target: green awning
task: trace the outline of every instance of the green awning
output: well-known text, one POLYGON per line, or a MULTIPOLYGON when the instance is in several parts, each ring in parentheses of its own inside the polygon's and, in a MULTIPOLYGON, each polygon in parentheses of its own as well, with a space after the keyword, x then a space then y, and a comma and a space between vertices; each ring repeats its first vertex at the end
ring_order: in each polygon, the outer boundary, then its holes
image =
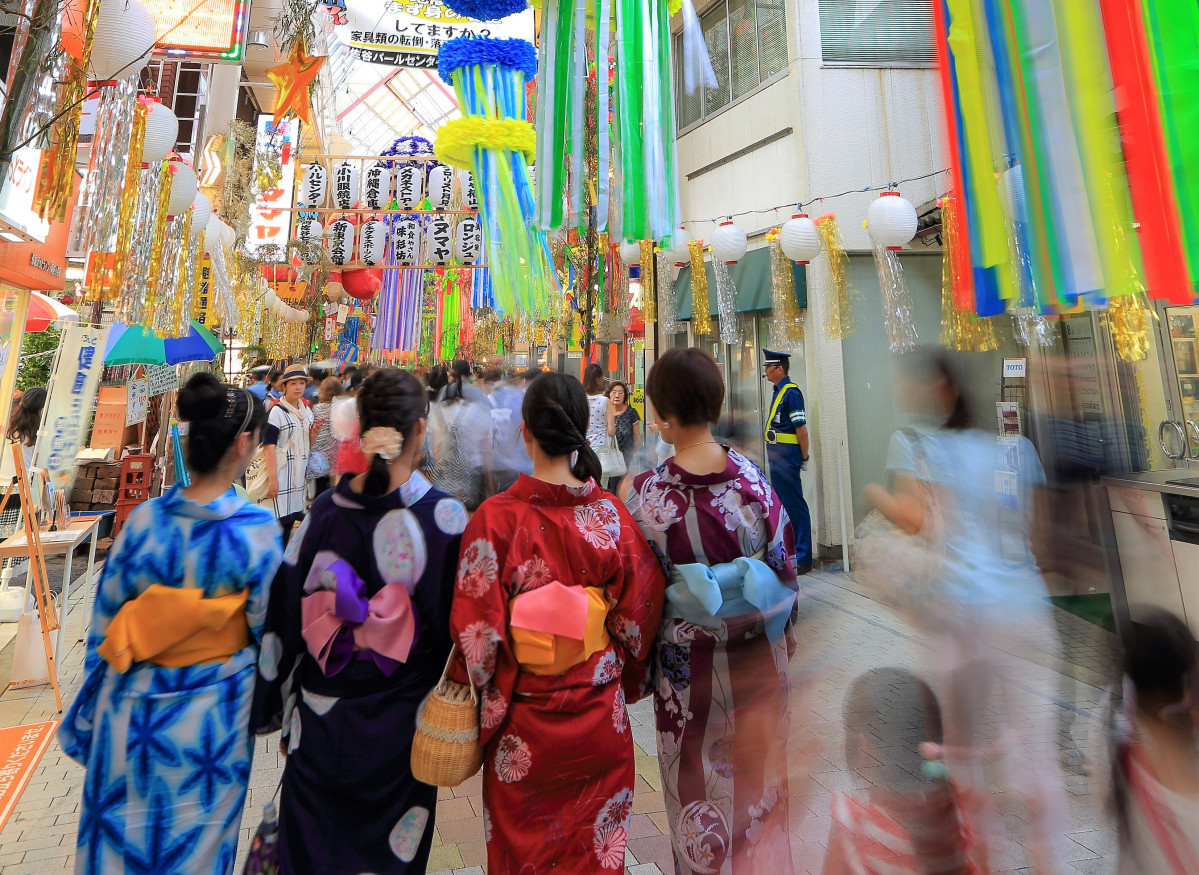
MULTIPOLYGON (((729 269, 737 292, 737 312, 751 312, 772 309, 772 294, 770 272, 770 249, 765 247, 750 251, 736 264, 729 269)), ((691 269, 688 265, 681 269, 675 284, 678 303, 677 317, 688 321, 692 314, 691 269)), ((801 308, 807 307, 806 282, 806 272, 804 266, 793 266, 796 295, 801 308)), ((706 262, 706 268, 711 316, 718 315, 714 270, 711 262, 706 262)))

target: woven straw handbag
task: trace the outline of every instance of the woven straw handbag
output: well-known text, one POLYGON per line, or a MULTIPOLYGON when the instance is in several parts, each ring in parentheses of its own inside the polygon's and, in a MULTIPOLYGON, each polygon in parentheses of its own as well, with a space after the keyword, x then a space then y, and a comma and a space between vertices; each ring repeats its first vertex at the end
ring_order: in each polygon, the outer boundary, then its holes
POLYGON ((455 644, 439 682, 424 700, 418 710, 411 757, 412 773, 417 780, 437 787, 456 787, 477 773, 483 762, 483 748, 480 742, 480 708, 478 694, 472 682, 465 685, 449 679, 446 674, 458 651, 455 644))

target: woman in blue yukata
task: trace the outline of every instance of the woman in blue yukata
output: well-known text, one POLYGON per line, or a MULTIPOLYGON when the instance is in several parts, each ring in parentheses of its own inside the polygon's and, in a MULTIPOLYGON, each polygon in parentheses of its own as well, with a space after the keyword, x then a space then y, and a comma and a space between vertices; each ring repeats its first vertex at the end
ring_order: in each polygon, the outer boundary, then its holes
POLYGON ((409 764, 418 706, 438 681, 451 649, 449 620, 460 542, 468 518, 463 504, 432 487, 416 468, 425 437, 428 400, 424 389, 412 374, 385 368, 364 379, 357 400, 362 449, 370 461, 365 474, 343 476, 336 488, 319 496, 288 547, 272 591, 260 664, 253 723, 260 735, 280 728, 287 755, 280 800, 280 873, 333 875, 424 873, 432 845, 437 788, 416 781, 409 764))
POLYGON ((253 741, 249 725, 259 648, 270 585, 283 553, 279 528, 271 513, 236 495, 232 483, 243 475, 255 451, 266 416, 261 403, 246 390, 223 384, 210 374, 196 374, 179 393, 178 414, 189 426, 185 455, 192 481, 140 506, 130 516, 108 557, 99 586, 86 656, 84 684, 57 733, 64 752, 87 767, 77 846, 76 873, 231 873, 235 863, 238 835, 251 765, 253 741))

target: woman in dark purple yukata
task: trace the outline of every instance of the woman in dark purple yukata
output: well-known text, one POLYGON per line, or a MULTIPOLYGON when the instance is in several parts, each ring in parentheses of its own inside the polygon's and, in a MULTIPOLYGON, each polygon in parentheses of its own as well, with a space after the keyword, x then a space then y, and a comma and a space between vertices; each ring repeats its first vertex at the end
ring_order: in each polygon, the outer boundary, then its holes
POLYGON ((437 788, 418 782, 411 774, 410 757, 417 707, 439 679, 451 646, 448 623, 461 537, 468 518, 461 503, 432 488, 415 467, 424 441, 428 400, 422 385, 408 373, 387 368, 365 379, 357 398, 363 449, 371 463, 364 475, 344 475, 335 489, 320 495, 287 550, 271 594, 260 663, 254 725, 260 735, 280 728, 287 757, 280 800, 280 869, 282 873, 358 874, 425 873, 433 836, 437 788))

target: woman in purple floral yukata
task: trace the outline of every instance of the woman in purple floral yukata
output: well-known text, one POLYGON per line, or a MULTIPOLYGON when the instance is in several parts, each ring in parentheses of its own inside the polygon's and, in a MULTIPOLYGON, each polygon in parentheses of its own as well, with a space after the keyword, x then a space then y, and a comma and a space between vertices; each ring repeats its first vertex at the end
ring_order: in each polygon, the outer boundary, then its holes
POLYGON ((798 591, 792 530, 782 505, 763 473, 749 460, 712 437, 711 428, 719 419, 725 391, 714 360, 702 350, 677 348, 667 351, 652 368, 645 389, 659 417, 662 437, 674 446, 675 455, 656 469, 637 478, 627 505, 669 571, 662 625, 652 660, 659 756, 677 873, 791 873, 786 752, 789 726, 789 657, 793 648, 792 617, 798 591))

